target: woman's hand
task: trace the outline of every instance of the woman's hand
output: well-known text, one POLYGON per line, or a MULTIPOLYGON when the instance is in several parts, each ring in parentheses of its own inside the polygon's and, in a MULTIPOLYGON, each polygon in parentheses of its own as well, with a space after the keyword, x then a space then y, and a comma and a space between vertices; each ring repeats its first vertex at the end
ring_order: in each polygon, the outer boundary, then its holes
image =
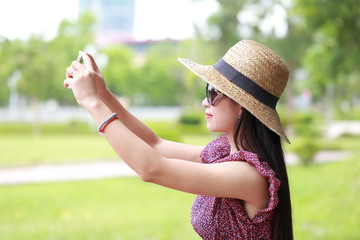
POLYGON ((100 71, 93 58, 91 55, 80 51, 80 53, 84 61, 84 65, 76 61, 73 61, 66 71, 66 78, 64 82, 64 87, 72 89, 74 95, 78 103, 83 107, 87 108, 98 101, 101 101, 100 96, 106 92, 107 90, 106 86, 100 71))
POLYGON ((81 51, 79 53, 82 57, 85 64, 91 65, 93 69, 98 75, 97 79, 96 77, 96 82, 98 94, 102 97, 104 96, 102 95, 108 94, 109 90, 107 88, 103 77, 100 70, 97 65, 92 55, 88 53, 85 53, 81 51))

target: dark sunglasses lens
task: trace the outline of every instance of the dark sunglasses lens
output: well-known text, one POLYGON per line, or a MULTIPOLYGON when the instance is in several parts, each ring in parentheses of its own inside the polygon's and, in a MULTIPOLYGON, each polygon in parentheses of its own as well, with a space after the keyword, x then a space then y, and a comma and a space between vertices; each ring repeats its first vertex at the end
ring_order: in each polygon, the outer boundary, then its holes
POLYGON ((207 84, 206 87, 206 96, 207 100, 210 105, 214 105, 216 98, 218 95, 217 91, 215 89, 212 85, 207 84))

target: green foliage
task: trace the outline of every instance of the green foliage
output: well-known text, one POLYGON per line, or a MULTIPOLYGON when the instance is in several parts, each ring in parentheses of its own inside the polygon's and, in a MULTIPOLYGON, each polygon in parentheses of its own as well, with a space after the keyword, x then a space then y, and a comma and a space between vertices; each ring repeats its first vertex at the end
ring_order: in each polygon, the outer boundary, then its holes
POLYGON ((176 124, 168 122, 162 121, 157 121, 155 122, 146 122, 146 125, 152 129, 156 134, 162 138, 167 140, 181 142, 182 139, 181 134, 176 124))
POLYGON ((298 111, 296 112, 291 120, 296 134, 300 136, 318 137, 323 135, 322 134, 324 129, 322 129, 324 125, 325 122, 324 117, 317 112, 315 111, 309 110, 307 111, 298 111))
POLYGON ((297 136, 299 136, 293 144, 292 151, 298 155, 302 164, 305 166, 312 164, 315 154, 323 147, 317 142, 322 133, 323 120, 319 114, 314 111, 299 111, 291 118, 291 122, 297 136))
POLYGON ((334 119, 342 121, 342 120, 353 121, 358 121, 360 118, 360 107, 358 103, 357 104, 357 99, 355 96, 351 101, 347 101, 343 100, 340 104, 338 108, 334 108, 334 119))
POLYGON ((198 83, 194 83, 195 74, 191 73, 186 69, 177 61, 178 53, 181 48, 185 50, 189 47, 187 43, 169 42, 155 43, 147 47, 146 53, 138 52, 134 52, 139 50, 131 48, 131 46, 118 45, 109 47, 102 51, 108 58, 108 63, 102 71, 108 86, 116 95, 129 97, 132 105, 178 105, 184 103, 190 103, 197 97, 198 83))
POLYGON ((245 4, 245 1, 233 1, 217 0, 220 8, 221 9, 208 19, 208 23, 210 28, 218 35, 213 37, 219 42, 217 43, 218 49, 217 49, 219 54, 224 54, 225 49, 227 49, 239 40, 239 32, 235 30, 237 30, 240 23, 239 22, 238 15, 240 11, 245 4))
POLYGON ((0 69, 0 83, 2 87, 0 89, 0 105, 4 105, 7 103, 9 95, 8 81, 15 71, 26 63, 26 57, 23 52, 25 47, 22 41, 17 39, 13 41, 4 38, 0 38, 0 62, 1 60, 0 69))
MULTIPOLYGON (((218 56, 222 54, 237 41, 244 38, 251 38, 267 45, 284 59, 290 71, 290 75, 287 88, 284 95, 287 113, 292 115, 294 107, 292 101, 297 91, 310 90, 314 101, 318 101, 330 109, 348 104, 347 113, 351 113, 356 106, 356 101, 360 88, 358 82, 360 74, 358 68, 358 57, 360 53, 359 21, 360 11, 359 1, 347 0, 343 1, 331 0, 327 1, 319 0, 295 0, 291 3, 277 0, 269 1, 256 0, 246 1, 231 1, 217 0, 220 9, 208 19, 208 32, 199 30, 202 39, 212 42, 207 45, 216 46, 218 56), (262 32, 259 27, 275 14, 275 9, 281 7, 287 14, 286 20, 287 32, 285 36, 279 37, 270 26, 266 32, 262 32), (304 79, 296 78, 295 72, 300 69, 306 70, 307 75, 304 79), (251 9, 251 19, 242 19, 240 14, 251 9)), ((339 109, 344 114, 345 110, 339 109)))
MULTIPOLYGON (((17 69, 21 72, 21 77, 17 87, 19 94, 23 97, 36 101, 56 99, 63 103, 75 103, 74 99, 71 93, 62 87, 62 83, 65 77, 65 73, 66 67, 78 56, 78 51, 82 49, 87 45, 93 43, 94 38, 93 33, 94 19, 91 14, 85 13, 75 22, 71 22, 64 20, 59 26, 57 34, 54 39, 48 41, 41 35, 33 35, 27 40, 21 40, 17 39, 12 41, 5 39, 0 39, 0 57, 1 61, 0 74, 0 84, 5 87, 9 78, 17 69)), ((5 105, 9 94, 7 88, 1 88, 0 93, 0 105, 5 105)))
POLYGON ((125 46, 121 45, 117 45, 115 46, 109 47, 103 50, 103 53, 108 57, 108 63, 106 67, 102 69, 102 73, 106 81, 108 88, 115 94, 120 96, 124 95, 130 97, 136 94, 137 88, 137 84, 133 84, 138 81, 136 74, 135 69, 132 62, 134 57, 134 54, 131 49, 125 46))
POLYGON ((190 109, 183 112, 178 121, 179 123, 178 128, 180 129, 181 133, 186 135, 188 134, 193 136, 196 135, 209 135, 210 133, 206 126, 206 125, 203 120, 204 119, 204 115, 203 111, 199 111, 195 109, 190 109))
POLYGON ((177 43, 170 43, 154 44, 148 51, 145 63, 140 70, 142 78, 141 79, 138 86, 141 92, 146 94, 145 99, 145 104, 156 105, 177 105, 184 94, 184 87, 180 81, 179 72, 184 70, 182 66, 176 60, 177 56, 176 55, 177 43))
POLYGON ((194 110, 188 110, 183 112, 179 119, 179 123, 183 124, 196 125, 200 125, 202 122, 203 117, 204 119, 204 114, 201 112, 194 110))
POLYGON ((311 44, 305 53, 304 62, 304 66, 308 71, 310 76, 307 83, 317 100, 323 100, 325 98, 330 104, 335 105, 344 100, 351 102, 354 97, 356 97, 360 89, 358 84, 354 84, 354 78, 359 79, 358 62, 358 57, 360 53, 360 38, 358 33, 360 29, 358 21, 360 14, 360 7, 359 2, 348 0, 340 1, 332 0, 328 1, 316 0, 297 0, 295 3, 294 12, 304 20, 303 23, 307 28, 313 32, 311 44), (319 11, 320 7, 323 10, 319 11))
MULTIPOLYGON (((67 123, 62 123, 42 124, 39 130, 42 135, 50 135, 81 134, 89 134, 93 133, 93 128, 92 130, 88 123, 81 122, 77 121, 71 121, 67 123)), ((5 135, 16 135, 18 134, 29 135, 33 134, 33 124, 17 123, 12 123, 10 124, 0 124, 0 135, 4 136, 5 135)))
MULTIPOLYGON (((184 92, 180 93, 181 99, 180 104, 184 106, 198 106, 202 99, 204 99, 205 93, 205 82, 198 77, 197 75, 187 69, 176 61, 176 65, 177 69, 176 74, 177 78, 180 83, 184 88, 184 92)), ((213 44, 206 43, 202 39, 198 38, 193 38, 195 39, 183 41, 179 46, 178 53, 176 57, 185 58, 191 59, 201 64, 206 65, 211 65, 215 63, 218 59, 214 50, 213 44)))
POLYGON ((305 137, 297 139, 297 142, 294 143, 294 147, 292 147, 292 149, 297 155, 300 159, 301 164, 305 166, 308 166, 313 163, 314 157, 317 152, 321 149, 318 143, 316 137, 315 139, 308 136, 309 137, 305 137))

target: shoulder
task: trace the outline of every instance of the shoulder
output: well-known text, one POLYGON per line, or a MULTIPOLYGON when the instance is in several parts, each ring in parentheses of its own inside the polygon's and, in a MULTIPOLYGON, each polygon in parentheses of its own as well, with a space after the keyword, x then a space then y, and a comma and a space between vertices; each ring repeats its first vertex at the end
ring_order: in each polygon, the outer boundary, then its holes
POLYGON ((222 159, 228 156, 229 156, 231 147, 225 134, 222 134, 207 144, 200 154, 200 157, 203 163, 212 163, 217 162, 222 159))
MULTIPOLYGON (((227 162, 222 162, 218 164, 224 166, 224 171, 226 168, 226 174, 230 175, 232 176, 235 181, 236 179, 237 184, 246 185, 254 187, 260 185, 262 186, 267 184, 266 178, 259 172, 257 168, 246 161, 225 161, 227 162)), ((225 170, 224 173, 225 175, 225 170)))
POLYGON ((216 165, 216 170, 218 174, 218 181, 222 182, 221 187, 224 191, 226 188, 226 193, 223 197, 235 198, 243 200, 247 202, 255 202, 260 200, 258 199, 267 199, 268 193, 268 184, 266 178, 260 174, 254 166, 245 161, 227 161, 223 162, 217 163, 210 165, 216 165))
POLYGON ((270 168, 266 162, 260 161, 257 154, 241 150, 237 152, 232 154, 222 160, 219 164, 226 166, 226 173, 232 180, 235 189, 242 189, 238 196, 235 198, 238 198, 248 202, 255 202, 261 199, 268 199, 269 191, 269 185, 272 185, 273 179, 277 180, 275 176, 275 172, 270 168))

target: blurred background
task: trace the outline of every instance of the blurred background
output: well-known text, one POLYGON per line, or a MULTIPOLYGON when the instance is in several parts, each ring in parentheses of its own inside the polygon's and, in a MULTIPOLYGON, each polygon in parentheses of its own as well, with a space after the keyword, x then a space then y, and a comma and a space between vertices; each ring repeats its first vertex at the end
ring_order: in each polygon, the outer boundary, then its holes
POLYGON ((109 88, 130 111, 142 120, 161 136, 168 139, 203 146, 217 135, 207 132, 201 101, 204 97, 206 85, 177 61, 178 57, 189 58, 203 64, 214 64, 233 44, 242 39, 253 39, 268 46, 284 59, 290 70, 290 78, 284 94, 277 108, 292 144, 284 145, 292 193, 295 239, 360 239, 360 208, 356 201, 360 196, 360 93, 360 2, 351 0, 142 0, 31 0, 0 0, 0 239, 167 239, 199 239, 192 229, 189 220, 190 209, 194 196, 143 183, 130 172, 123 175, 111 172, 93 180, 89 175, 97 176, 108 168, 79 168, 91 164, 110 164, 121 162, 104 140, 96 135, 96 127, 87 113, 77 105, 71 92, 63 87, 66 67, 77 57, 79 49, 95 56, 109 88), (33 178, 28 178, 29 171, 46 166, 33 174, 33 178), (54 181, 53 175, 65 175, 54 181), (86 171, 87 177, 81 177, 86 171))

